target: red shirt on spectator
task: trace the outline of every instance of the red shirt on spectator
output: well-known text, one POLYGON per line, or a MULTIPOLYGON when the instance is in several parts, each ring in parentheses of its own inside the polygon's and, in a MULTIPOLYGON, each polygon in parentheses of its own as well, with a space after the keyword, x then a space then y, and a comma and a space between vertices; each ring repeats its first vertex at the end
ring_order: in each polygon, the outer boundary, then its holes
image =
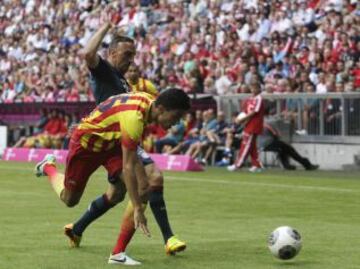
POLYGON ((200 60, 205 58, 209 58, 210 57, 210 53, 207 49, 202 47, 203 48, 200 48, 195 57, 197 58, 195 59, 200 59, 200 60))
POLYGON ((61 120, 57 118, 53 118, 48 121, 44 128, 44 131, 51 135, 55 135, 59 133, 61 129, 61 120))
POLYGON ((254 111, 255 112, 254 116, 249 119, 246 124, 244 130, 246 133, 253 134, 261 134, 263 131, 263 124, 264 120, 265 108, 263 100, 261 94, 257 94, 259 95, 253 96, 247 100, 245 104, 245 108, 244 113, 248 114, 254 111))
POLYGON ((59 130, 58 134, 63 135, 61 136, 65 136, 67 134, 68 130, 67 123, 64 119, 60 119, 59 122, 59 130))
POLYGON ((355 79, 354 82, 354 86, 356 87, 360 87, 360 68, 358 68, 354 70, 353 69, 352 74, 353 74, 355 79))
POLYGON ((316 9, 319 4, 319 2, 322 0, 311 0, 310 2, 309 0, 308 7, 312 9, 316 9))
POLYGON ((73 87, 70 92, 69 91, 66 95, 66 101, 69 102, 76 102, 80 101, 80 96, 78 91, 76 87, 73 87))

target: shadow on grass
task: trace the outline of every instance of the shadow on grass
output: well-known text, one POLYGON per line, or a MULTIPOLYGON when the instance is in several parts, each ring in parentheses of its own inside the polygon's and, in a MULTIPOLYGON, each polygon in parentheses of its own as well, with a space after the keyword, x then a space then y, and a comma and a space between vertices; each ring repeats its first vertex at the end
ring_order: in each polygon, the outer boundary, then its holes
POLYGON ((278 261, 272 265, 276 265, 278 267, 285 268, 302 267, 304 268, 304 266, 315 265, 320 264, 320 263, 316 261, 306 260, 298 260, 294 259, 296 260, 286 261, 278 261))

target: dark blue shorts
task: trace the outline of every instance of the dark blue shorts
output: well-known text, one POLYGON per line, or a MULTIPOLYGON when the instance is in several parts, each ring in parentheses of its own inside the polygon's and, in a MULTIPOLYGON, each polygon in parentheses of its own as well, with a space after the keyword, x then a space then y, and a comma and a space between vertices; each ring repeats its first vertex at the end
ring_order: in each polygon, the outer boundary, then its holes
POLYGON ((154 162, 151 158, 148 153, 146 153, 144 149, 139 146, 137 148, 137 153, 138 157, 141 161, 144 166, 151 164, 155 163, 154 162))

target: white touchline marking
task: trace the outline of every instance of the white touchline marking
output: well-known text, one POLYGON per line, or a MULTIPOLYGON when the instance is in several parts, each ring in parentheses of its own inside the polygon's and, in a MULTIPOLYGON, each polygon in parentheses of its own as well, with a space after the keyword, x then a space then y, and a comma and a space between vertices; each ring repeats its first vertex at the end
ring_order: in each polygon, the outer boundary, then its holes
MULTIPOLYGON (((165 176, 165 180, 168 179, 183 181, 194 182, 203 182, 217 184, 240 185, 256 186, 263 187, 281 188, 288 189, 297 189, 315 191, 323 191, 343 193, 359 193, 360 191, 355 190, 351 189, 336 188, 326 187, 320 187, 301 185, 292 185, 273 183, 252 182, 248 181, 236 181, 220 180, 213 178, 191 178, 172 176, 165 176)), ((20 168, 16 166, 7 165, 6 167, 0 167, 0 171, 3 170, 31 171, 34 169, 30 168, 20 168)))
POLYGON ((191 178, 171 176, 165 176, 165 181, 168 177, 168 179, 183 181, 187 181, 192 182, 192 181, 199 182, 203 182, 217 184, 241 185, 255 186, 266 187, 279 188, 294 189, 298 189, 316 191, 342 192, 351 193, 358 193, 358 191, 350 189, 335 188, 325 187, 318 187, 302 185, 292 185, 273 183, 252 182, 246 181, 231 181, 214 179, 206 178, 208 179, 200 178, 195 178, 197 179, 191 178))

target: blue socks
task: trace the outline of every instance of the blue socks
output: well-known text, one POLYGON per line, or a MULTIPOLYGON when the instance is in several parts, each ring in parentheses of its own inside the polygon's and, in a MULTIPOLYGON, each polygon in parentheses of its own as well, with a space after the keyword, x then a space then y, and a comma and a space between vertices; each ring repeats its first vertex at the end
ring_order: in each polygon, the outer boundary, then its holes
POLYGON ((73 229, 73 233, 76 235, 81 236, 84 231, 87 227, 89 225, 95 220, 101 216, 105 213, 111 208, 114 206, 109 203, 109 202, 105 194, 93 200, 84 214, 74 225, 73 229))
POLYGON ((167 241, 173 234, 169 224, 167 212, 164 199, 163 196, 163 187, 158 187, 156 188, 152 188, 150 189, 149 198, 149 203, 154 216, 159 226, 163 236, 165 244, 167 241))

